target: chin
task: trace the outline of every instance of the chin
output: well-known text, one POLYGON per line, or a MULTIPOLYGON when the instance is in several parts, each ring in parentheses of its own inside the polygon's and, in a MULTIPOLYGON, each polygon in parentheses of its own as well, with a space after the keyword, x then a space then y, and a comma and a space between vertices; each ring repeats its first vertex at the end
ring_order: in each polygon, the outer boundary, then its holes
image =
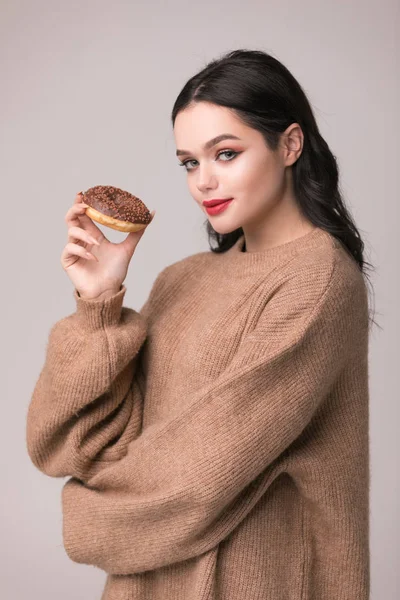
POLYGON ((225 223, 222 222, 222 219, 218 221, 216 220, 208 219, 210 223, 213 228, 217 233, 222 235, 231 233, 241 227, 241 225, 239 224, 232 224, 227 222, 225 223))

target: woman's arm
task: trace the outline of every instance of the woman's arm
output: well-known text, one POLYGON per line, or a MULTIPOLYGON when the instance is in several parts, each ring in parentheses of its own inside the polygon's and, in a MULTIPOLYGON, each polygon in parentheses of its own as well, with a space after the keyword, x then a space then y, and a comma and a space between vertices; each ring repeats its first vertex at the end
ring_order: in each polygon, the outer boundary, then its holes
POLYGON ((183 409, 177 410, 164 421, 151 425, 130 443, 125 455, 93 476, 85 484, 73 478, 65 483, 62 494, 64 546, 69 557, 76 562, 94 565, 112 574, 129 574, 155 569, 192 558, 209 550, 230 534, 251 510, 258 488, 251 487, 257 478, 262 494, 273 481, 268 469, 285 449, 300 435, 328 394, 337 377, 350 359, 363 349, 368 327, 367 294, 361 275, 349 277, 331 260, 292 271, 270 298, 254 330, 247 334, 231 363, 216 381, 195 392, 183 409))
POLYGON ((140 349, 146 338, 147 330, 145 311, 160 291, 166 274, 165 268, 155 280, 148 299, 140 312, 122 306, 126 290, 125 286, 117 293, 108 299, 100 301, 84 300, 74 291, 77 307, 76 312, 60 320, 51 328, 47 345, 45 362, 35 386, 27 414, 26 439, 28 453, 35 466, 46 474, 54 477, 73 476, 83 481, 87 481, 100 471, 125 455, 129 444, 141 433, 143 400, 136 376, 136 369, 140 349))

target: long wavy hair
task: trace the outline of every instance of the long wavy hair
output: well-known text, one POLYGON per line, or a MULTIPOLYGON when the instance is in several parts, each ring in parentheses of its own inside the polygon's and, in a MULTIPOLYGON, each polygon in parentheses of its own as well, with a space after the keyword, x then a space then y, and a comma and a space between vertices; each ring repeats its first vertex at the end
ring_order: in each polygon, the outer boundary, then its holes
MULTIPOLYGON (((364 277, 369 282, 367 269, 374 269, 364 258, 364 243, 339 189, 339 168, 335 157, 320 133, 312 109, 304 91, 296 79, 280 61, 262 50, 237 49, 211 61, 203 69, 188 80, 177 97, 171 115, 173 128, 178 113, 192 104, 204 101, 231 109, 245 124, 259 131, 263 136, 267 146, 273 151, 277 149, 281 135, 292 123, 299 123, 304 137, 302 153, 292 167, 294 195, 301 211, 308 220, 316 226, 325 230, 337 238, 348 253, 353 257, 364 277)), ((205 223, 211 251, 218 253, 224 252, 232 247, 244 232, 241 227, 229 233, 221 234, 214 230, 208 219, 205 223)))

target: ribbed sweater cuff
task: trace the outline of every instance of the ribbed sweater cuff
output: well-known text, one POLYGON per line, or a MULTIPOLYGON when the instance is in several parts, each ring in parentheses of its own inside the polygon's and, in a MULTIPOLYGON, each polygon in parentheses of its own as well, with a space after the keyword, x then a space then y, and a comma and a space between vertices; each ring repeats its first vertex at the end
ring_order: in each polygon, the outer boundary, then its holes
POLYGON ((123 302, 126 291, 126 286, 122 285, 120 290, 112 296, 103 300, 95 300, 83 299, 78 293, 76 289, 74 291, 74 297, 76 301, 76 316, 80 327, 87 331, 94 331, 105 326, 118 324, 120 320, 123 302))

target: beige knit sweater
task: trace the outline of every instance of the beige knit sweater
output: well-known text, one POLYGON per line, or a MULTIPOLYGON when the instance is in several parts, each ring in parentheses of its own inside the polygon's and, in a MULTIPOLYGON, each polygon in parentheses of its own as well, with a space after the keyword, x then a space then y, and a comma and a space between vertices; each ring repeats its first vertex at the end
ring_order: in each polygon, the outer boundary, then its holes
POLYGON ((369 596, 369 479, 368 290, 356 263, 334 237, 318 227, 300 238, 262 252, 243 252, 243 237, 226 253, 199 252, 166 267, 157 278, 141 311, 122 306, 126 287, 105 301, 83 300, 74 289, 77 311, 54 324, 50 331, 45 362, 33 392, 27 415, 27 450, 36 467, 51 477, 69 477, 62 489, 63 537, 66 553, 74 562, 97 566, 107 574, 102 600, 367 600, 369 596))

